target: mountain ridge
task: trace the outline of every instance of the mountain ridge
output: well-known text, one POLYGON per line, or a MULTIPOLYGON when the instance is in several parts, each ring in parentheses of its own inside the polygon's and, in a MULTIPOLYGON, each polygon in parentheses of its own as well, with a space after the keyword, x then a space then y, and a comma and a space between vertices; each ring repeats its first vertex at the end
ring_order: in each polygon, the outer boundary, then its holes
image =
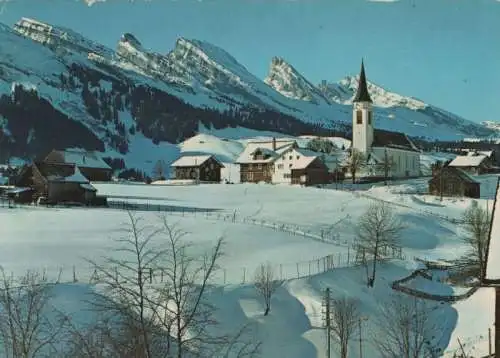
MULTIPOLYGON (((251 73, 228 52, 208 42, 180 37, 170 52, 162 54, 149 50, 132 33, 124 33, 113 50, 69 29, 23 18, 12 28, 5 25, 0 27, 0 53, 3 57, 0 66, 0 148, 30 156, 47 149, 45 144, 40 142, 44 135, 33 133, 37 120, 26 115, 37 116, 36 108, 43 109, 48 125, 56 118, 68 118, 88 133, 86 143, 105 151, 111 156, 124 157, 130 156, 130 148, 139 141, 152 150, 161 143, 177 143, 197 133, 200 123, 208 128, 243 127, 293 134, 322 133, 334 131, 348 135, 351 119, 350 97, 355 86, 355 78, 348 77, 336 84, 323 87, 314 85, 283 59, 277 56, 271 62, 271 79, 268 84, 251 73), (287 96, 280 92, 279 83, 288 83, 287 96), (294 98, 295 91, 302 91, 301 98, 294 98), (23 112, 18 108, 21 104, 26 107, 23 112), (102 143, 96 145, 95 137, 102 143)), ((487 136, 493 134, 491 130, 435 107, 423 104, 377 87, 371 83, 377 108, 374 119, 378 128, 405 132, 412 137, 423 137, 431 133, 435 138, 450 139, 473 135, 487 136)), ((84 146, 76 137, 65 141, 65 145, 84 146)), ((54 146, 63 145, 53 141, 49 141, 54 146)))

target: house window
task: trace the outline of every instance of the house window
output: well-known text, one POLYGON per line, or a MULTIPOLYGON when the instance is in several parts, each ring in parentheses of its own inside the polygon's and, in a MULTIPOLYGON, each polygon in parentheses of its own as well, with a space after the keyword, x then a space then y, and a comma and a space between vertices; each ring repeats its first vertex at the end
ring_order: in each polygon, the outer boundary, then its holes
POLYGON ((289 160, 292 160, 292 155, 290 155, 289 158, 289 160))
POLYGON ((277 169, 283 169, 284 165, 282 164, 278 164, 277 167, 277 169))
POLYGON ((262 164, 258 163, 260 164, 257 164, 257 169, 262 169, 262 164))
POLYGON ((356 123, 358 124, 362 124, 362 112, 361 110, 357 110, 356 113, 356 123))
POLYGON ((292 167, 292 163, 290 163, 289 166, 290 169, 292 167))
POLYGON ((287 179, 291 178, 291 174, 290 173, 286 173, 282 176, 286 179, 287 179))
POLYGON ((296 157, 297 161, 300 157, 298 154, 296 157))
POLYGON ((368 114, 368 124, 371 125, 372 123, 372 115, 373 115, 372 111, 369 111, 368 114))

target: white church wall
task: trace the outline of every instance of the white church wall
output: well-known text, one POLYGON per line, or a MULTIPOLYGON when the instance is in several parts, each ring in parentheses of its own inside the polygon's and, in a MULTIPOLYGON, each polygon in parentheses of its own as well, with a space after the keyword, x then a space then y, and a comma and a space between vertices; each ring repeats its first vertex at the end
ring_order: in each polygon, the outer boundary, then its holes
POLYGON ((373 117, 372 108, 371 103, 361 102, 359 103, 354 103, 353 108, 353 116, 352 121, 353 135, 352 148, 356 149, 362 153, 368 153, 373 142, 373 118, 370 119, 369 117, 371 112, 373 117), (362 114, 361 118, 362 123, 358 123, 357 116, 358 109, 362 114))
POLYGON ((375 147, 371 149, 375 155, 383 161, 385 154, 385 150, 387 150, 387 156, 392 159, 393 164, 390 171, 390 176, 399 178, 408 177, 415 177, 420 176, 420 154, 416 152, 392 148, 379 147, 375 147))

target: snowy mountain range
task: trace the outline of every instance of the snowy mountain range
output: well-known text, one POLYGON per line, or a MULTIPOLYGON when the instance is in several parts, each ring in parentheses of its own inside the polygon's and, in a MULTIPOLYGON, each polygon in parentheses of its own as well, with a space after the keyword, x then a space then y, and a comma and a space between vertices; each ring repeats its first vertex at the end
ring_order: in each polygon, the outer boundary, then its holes
MULTIPOLYGON (((268 76, 263 81, 251 73, 231 55, 219 47, 202 41, 179 38, 171 52, 163 55, 149 50, 132 34, 126 33, 119 40, 115 51, 69 29, 23 18, 12 28, 0 24, 0 154, 33 157, 56 147, 76 147, 106 151, 110 157, 123 157, 128 167, 149 157, 152 151, 162 151, 197 133, 201 125, 210 128, 242 127, 294 135, 329 132, 348 133, 351 120, 351 100, 357 87, 357 76, 349 76, 336 83, 324 82, 314 85, 281 57, 272 58, 268 76)), ((496 131, 413 98, 390 92, 370 82, 369 89, 376 107, 375 124, 378 128, 403 132, 414 137, 449 140, 472 136, 481 137, 492 136, 496 131)), ((359 65, 353 64, 353 73, 359 65)))

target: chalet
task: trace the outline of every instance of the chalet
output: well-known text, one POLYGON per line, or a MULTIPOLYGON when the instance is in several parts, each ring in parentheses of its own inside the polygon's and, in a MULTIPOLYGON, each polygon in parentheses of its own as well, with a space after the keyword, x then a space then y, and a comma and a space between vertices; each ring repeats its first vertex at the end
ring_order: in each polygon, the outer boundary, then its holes
POLYGON ((448 166, 443 166, 443 167, 434 171, 433 176, 429 181, 429 193, 433 195, 454 196, 476 198, 480 198, 480 183, 475 180, 466 172, 460 168, 448 166))
POLYGON ((472 155, 458 156, 449 163, 449 166, 459 168, 469 173, 477 175, 482 174, 489 171, 490 165, 490 161, 488 156, 475 153, 472 155))
POLYGON ((288 148, 275 158, 274 163, 274 169, 272 177, 272 183, 286 183, 308 185, 314 185, 325 184, 329 182, 329 172, 327 167, 321 157, 320 153, 305 149, 299 148, 295 145, 288 148))
POLYGON ((71 202, 76 202, 85 204, 89 204, 95 200, 97 191, 90 183, 77 166, 58 165, 41 162, 33 164, 24 168, 19 177, 16 184, 17 187, 33 189, 32 201, 37 201, 38 198, 43 197, 50 203, 71 202))
POLYGON ((297 143, 294 141, 279 142, 274 137, 273 140, 268 142, 249 142, 242 153, 235 162, 240 165, 240 182, 265 182, 269 183, 273 182, 274 168, 274 161, 279 158, 282 153, 293 147, 297 147, 297 143), (281 145, 278 147, 278 143, 281 145))
POLYGON ((495 309, 492 319, 495 325, 495 331, 494 335, 495 339, 494 346, 495 357, 500 358, 500 177, 497 183, 496 195, 493 209, 486 253, 486 262, 484 272, 481 273, 481 286, 486 287, 491 287, 495 289, 495 301, 494 305, 495 309))
POLYGON ((221 170, 225 166, 212 155, 183 155, 171 164, 171 167, 174 168, 174 178, 178 180, 195 180, 205 182, 221 182, 221 170))
POLYGON ((96 151, 86 151, 74 149, 67 149, 65 150, 52 150, 43 160, 44 163, 59 166, 66 166, 70 168, 77 166, 83 175, 90 181, 110 181, 111 179, 113 170, 100 156, 96 151))

